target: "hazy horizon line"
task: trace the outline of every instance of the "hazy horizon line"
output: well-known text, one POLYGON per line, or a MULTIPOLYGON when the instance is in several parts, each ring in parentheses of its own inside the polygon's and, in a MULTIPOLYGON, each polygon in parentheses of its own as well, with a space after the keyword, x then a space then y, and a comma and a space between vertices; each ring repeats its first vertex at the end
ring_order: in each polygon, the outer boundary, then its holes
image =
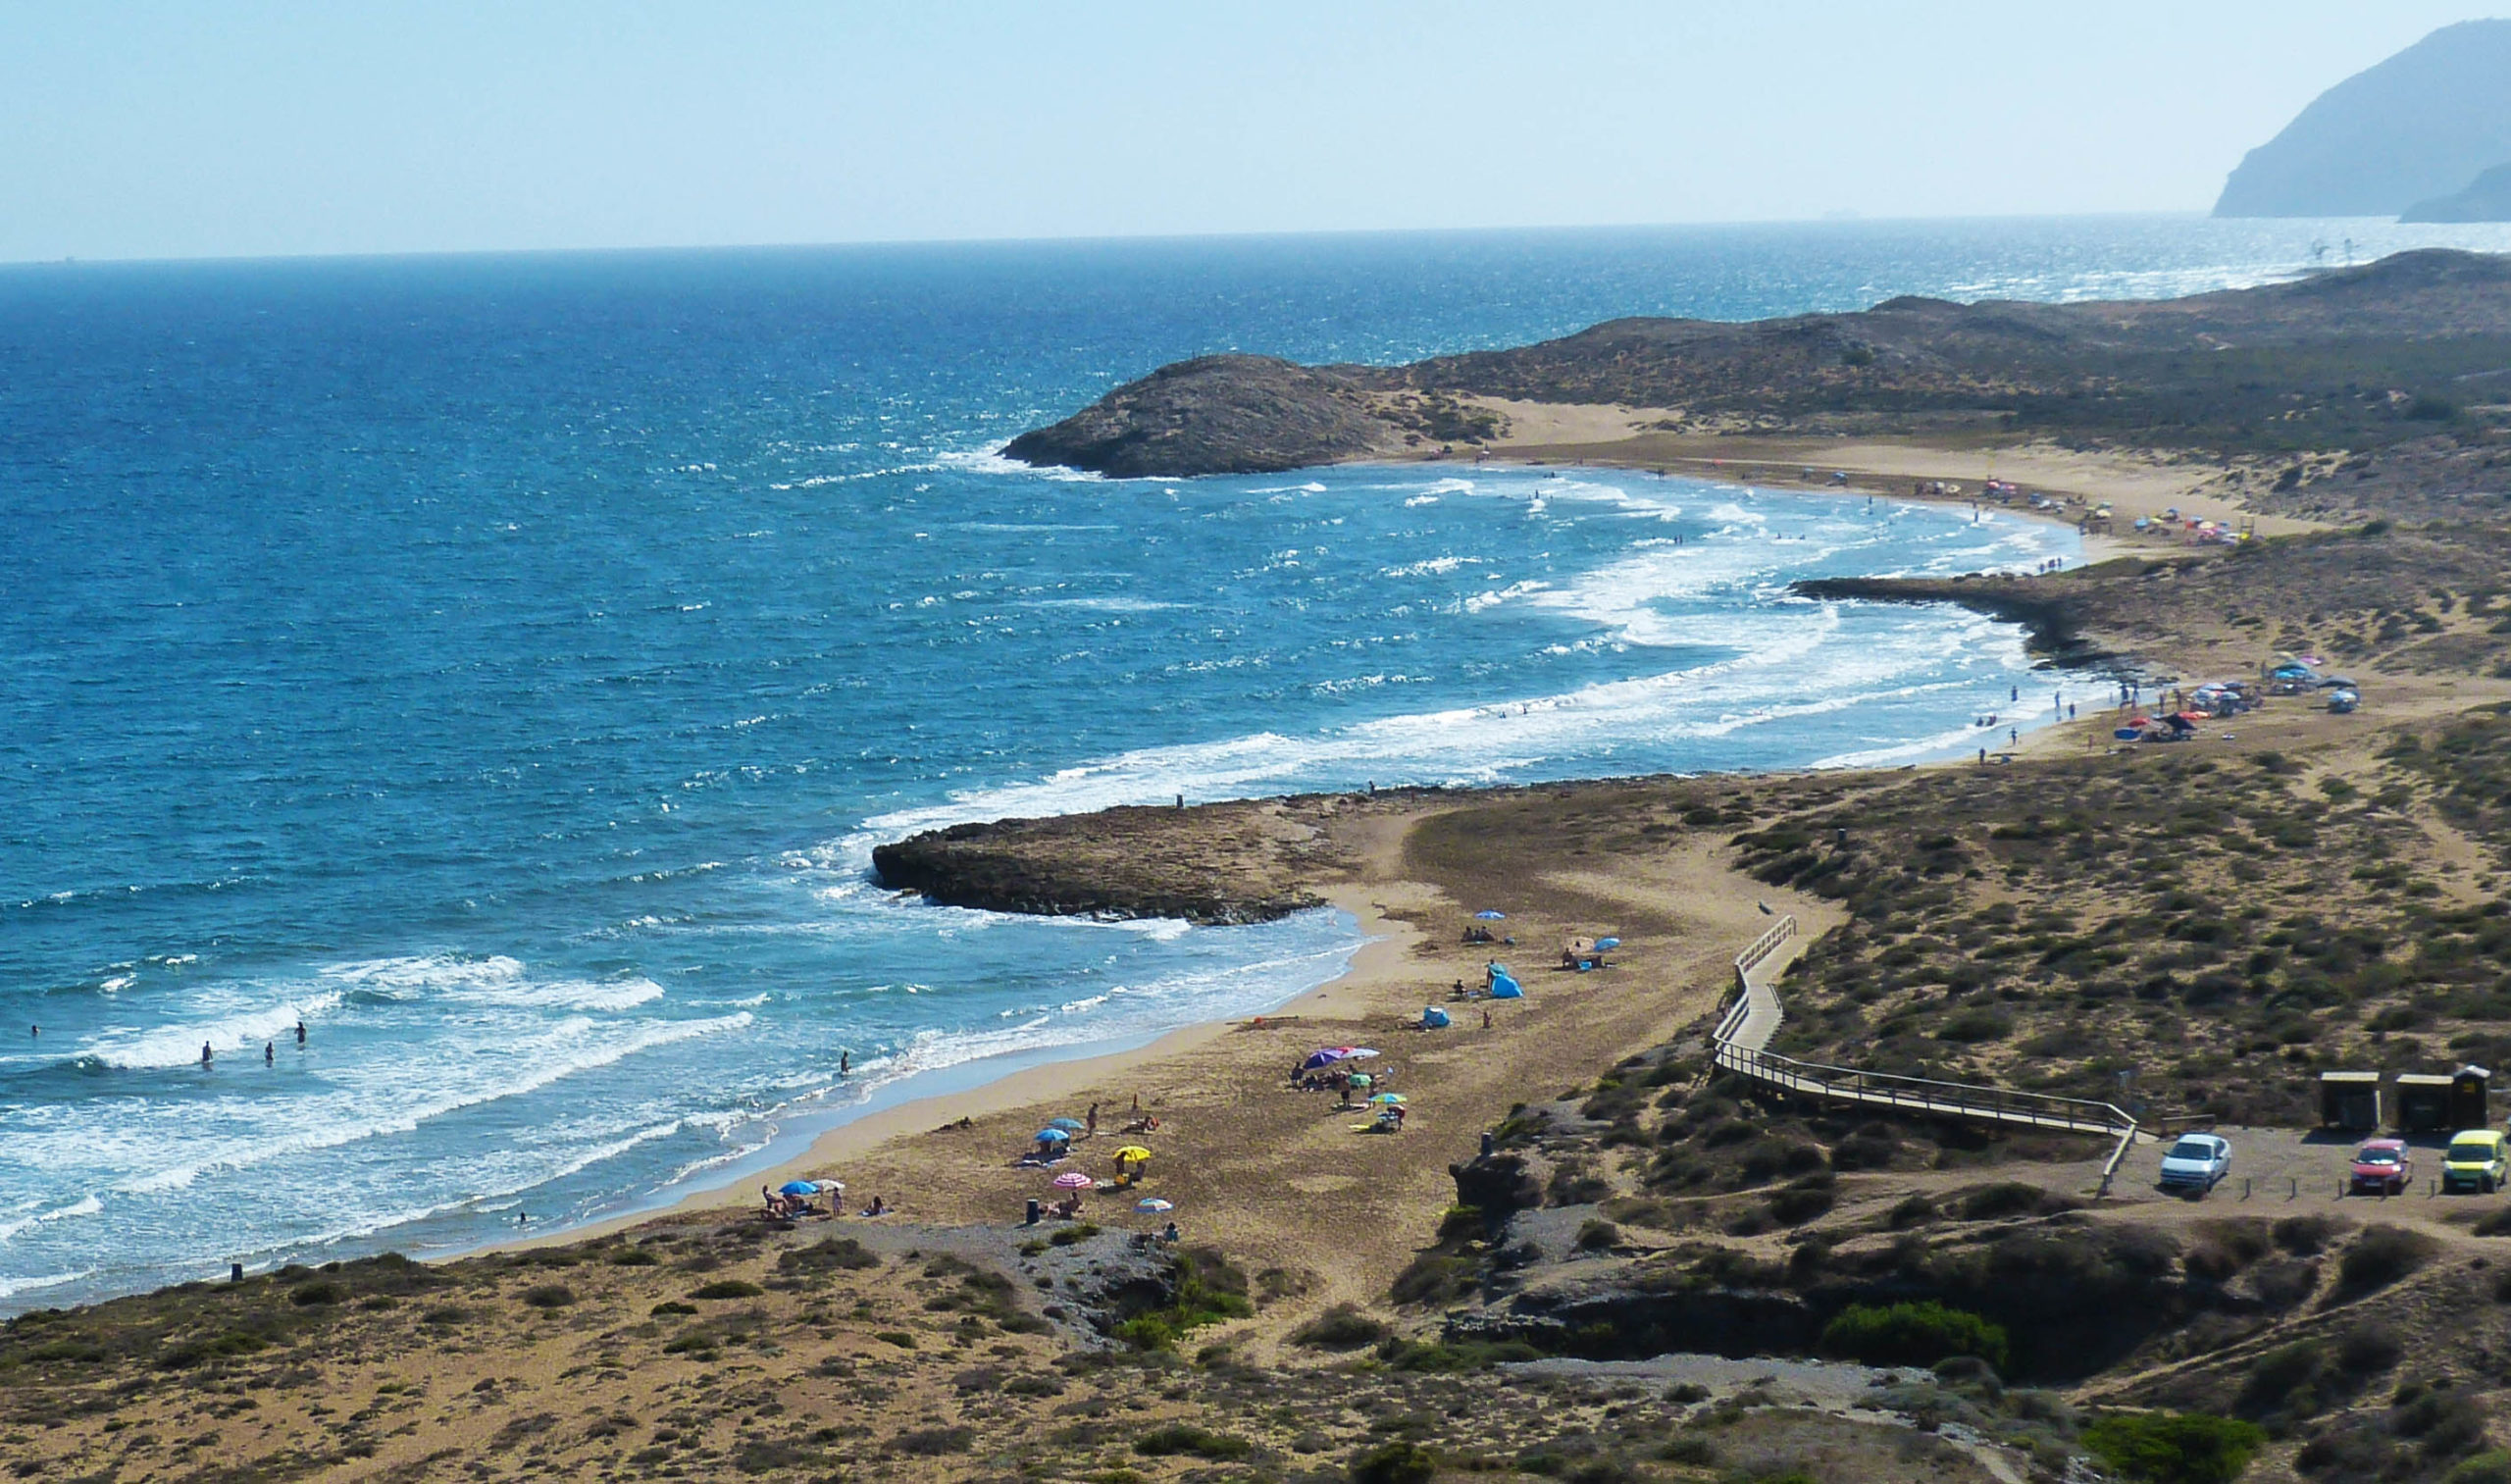
MULTIPOLYGON (((349 262, 447 258, 534 257, 880 248, 1056 245, 1522 233, 1776 227, 1849 228, 1912 224, 2085 221, 2148 218, 2207 218, 2205 210, 2185 208, 2119 211, 1886 216, 1852 213, 1792 217, 1427 227, 1340 228, 1123 233, 1085 233, 1002 236, 878 237, 741 242, 700 242, 514 247, 448 247, 332 252, 0 258, 0 269, 349 262)), ((2395 223, 2387 217, 2315 219, 2319 220, 2395 223)))

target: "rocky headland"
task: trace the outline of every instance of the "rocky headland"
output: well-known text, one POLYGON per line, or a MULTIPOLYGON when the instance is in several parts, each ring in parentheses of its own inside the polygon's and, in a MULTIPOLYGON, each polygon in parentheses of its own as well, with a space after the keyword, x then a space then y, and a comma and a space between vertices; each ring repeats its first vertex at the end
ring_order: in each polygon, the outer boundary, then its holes
POLYGON ((1355 459, 1432 455, 1504 437, 1510 403, 1651 408, 1651 429, 1711 435, 1956 434, 2265 456, 2328 449, 2382 450, 2443 433, 2486 439, 2495 424, 2483 411, 2511 377, 2511 258, 2428 249, 2284 283, 2166 300, 2050 304, 1898 297, 1864 311, 1736 323, 1652 318, 1619 319, 1535 345, 1432 358, 1407 365, 1302 367, 1266 356, 1208 356, 1161 368, 1051 426, 1021 435, 1005 450, 1016 459, 1131 478, 1264 472, 1355 459))

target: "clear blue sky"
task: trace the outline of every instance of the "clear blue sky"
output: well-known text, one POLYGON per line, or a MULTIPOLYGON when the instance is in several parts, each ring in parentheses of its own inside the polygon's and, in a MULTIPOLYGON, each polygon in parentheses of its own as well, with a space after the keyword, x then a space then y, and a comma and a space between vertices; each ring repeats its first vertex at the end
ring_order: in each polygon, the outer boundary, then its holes
POLYGON ((742 3, 520 0, 505 3, 0 0, 0 260, 1802 219, 1836 211, 1902 217, 2205 209, 2230 166, 2327 85, 2485 6, 2402 0, 2215 0, 1909 4, 1882 0, 1521 0, 1517 3, 1254 0, 742 3))

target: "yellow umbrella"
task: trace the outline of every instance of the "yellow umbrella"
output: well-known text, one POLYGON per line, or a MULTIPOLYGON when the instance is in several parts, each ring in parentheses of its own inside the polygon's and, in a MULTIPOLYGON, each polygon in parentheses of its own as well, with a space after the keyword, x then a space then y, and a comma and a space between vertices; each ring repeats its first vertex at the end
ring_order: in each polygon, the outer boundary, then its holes
POLYGON ((1148 1160, 1152 1155, 1153 1151, 1137 1146, 1129 1146, 1115 1151, 1114 1157, 1121 1161, 1133 1161, 1148 1160))

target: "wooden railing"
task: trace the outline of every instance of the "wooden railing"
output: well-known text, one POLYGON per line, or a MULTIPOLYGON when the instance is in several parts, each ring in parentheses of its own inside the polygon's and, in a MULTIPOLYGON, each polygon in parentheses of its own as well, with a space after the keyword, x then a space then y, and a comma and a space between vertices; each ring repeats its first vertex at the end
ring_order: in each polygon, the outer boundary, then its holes
POLYGON ((1796 1095, 1923 1115, 1955 1117, 2004 1125, 2101 1135, 2119 1140, 2103 1171, 2101 1189, 2105 1194, 2128 1147, 2141 1134, 2156 1134, 2113 1103, 1808 1062, 1765 1049, 1784 1014, 1765 967, 1799 933, 1793 915, 1783 917, 1734 959, 1738 995, 1712 1031, 1712 1064, 1771 1088, 1796 1095))

